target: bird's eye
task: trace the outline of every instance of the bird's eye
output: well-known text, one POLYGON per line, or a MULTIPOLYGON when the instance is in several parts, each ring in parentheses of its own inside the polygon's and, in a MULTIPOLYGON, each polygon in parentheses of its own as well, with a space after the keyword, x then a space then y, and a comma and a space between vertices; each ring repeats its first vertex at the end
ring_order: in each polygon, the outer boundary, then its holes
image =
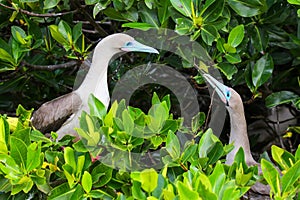
POLYGON ((226 99, 229 100, 231 96, 231 94, 230 90, 227 90, 226 95, 226 99))
POLYGON ((132 42, 128 42, 124 45, 127 46, 132 46, 134 44, 132 42))

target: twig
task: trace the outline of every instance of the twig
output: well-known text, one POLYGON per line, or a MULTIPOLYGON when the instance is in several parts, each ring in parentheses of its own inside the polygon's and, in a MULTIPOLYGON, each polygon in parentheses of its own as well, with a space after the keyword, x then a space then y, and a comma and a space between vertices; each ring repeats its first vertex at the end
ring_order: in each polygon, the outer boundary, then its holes
POLYGON ((47 13, 43 14, 31 12, 20 8, 17 9, 6 5, 1 3, 0 2, 0 6, 1 6, 8 9, 20 12, 27 15, 37 17, 56 17, 65 15, 75 13, 79 10, 77 9, 72 11, 68 11, 59 13, 47 13))
POLYGON ((70 68, 77 65, 80 62, 73 60, 66 63, 53 65, 36 65, 28 63, 24 61, 22 61, 22 64, 31 68, 35 70, 43 70, 52 71, 57 69, 61 69, 70 68))
POLYGON ((108 34, 99 24, 95 22, 95 21, 92 17, 84 8, 78 0, 73 0, 73 1, 75 5, 79 10, 79 12, 81 12, 90 23, 98 32, 102 37, 107 36, 108 34))
POLYGON ((207 115, 205 124, 204 129, 207 129, 208 123, 212 108, 213 101, 215 93, 215 90, 213 90, 213 92, 211 96, 211 101, 209 107, 209 109, 207 115))

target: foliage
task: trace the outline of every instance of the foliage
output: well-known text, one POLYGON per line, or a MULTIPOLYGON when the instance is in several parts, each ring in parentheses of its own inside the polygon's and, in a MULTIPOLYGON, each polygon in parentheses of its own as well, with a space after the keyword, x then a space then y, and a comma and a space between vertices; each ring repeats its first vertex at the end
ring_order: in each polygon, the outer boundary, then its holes
POLYGON ((281 176, 273 164, 268 161, 264 159, 261 162, 263 175, 266 180, 270 186, 271 190, 271 194, 274 199, 292 199, 299 193, 300 189, 300 183, 299 185, 300 177, 300 156, 299 158, 300 152, 300 144, 294 156, 287 151, 283 149, 276 146, 272 146, 272 156, 275 161, 278 165, 283 175, 281 176))
MULTIPOLYGON (((232 149, 232 145, 223 145, 210 128, 203 133, 200 128, 203 124, 203 114, 196 116, 193 121, 194 127, 187 131, 196 137, 201 136, 199 143, 195 143, 195 137, 188 141, 182 146, 175 132, 181 129, 187 130, 187 127, 181 127, 178 120, 170 119, 171 115, 166 115, 169 103, 169 96, 164 97, 161 101, 154 93, 152 100, 152 106, 147 115, 138 109, 115 102, 111 109, 106 113, 102 103, 91 95, 89 105, 93 108, 90 114, 84 113, 81 118, 81 127, 77 130, 83 139, 73 143, 74 138, 67 135, 59 141, 53 141, 47 138, 38 131, 31 128, 27 122, 31 112, 19 107, 18 111, 19 115, 17 128, 10 135, 10 125, 4 115, 0 117, 0 139, 1 145, 0 158, 0 197, 6 199, 22 199, 36 196, 43 199, 84 199, 88 198, 115 199, 183 199, 187 198, 198 199, 238 199, 243 196, 258 179, 258 166, 246 166, 243 149, 239 150, 231 166, 224 164, 223 157, 232 149), (124 169, 117 169, 118 166, 107 165, 105 158, 108 154, 100 150, 109 147, 114 147, 128 153, 132 152, 141 153, 146 152, 146 148, 138 148, 141 143, 148 144, 148 151, 160 150, 163 164, 158 171, 151 167, 143 168, 129 172, 127 170, 134 169, 132 163, 142 164, 142 161, 131 159, 123 159, 124 169), (141 137, 133 134, 134 126, 144 129, 145 135, 141 137), (167 120, 171 120, 172 127, 165 136, 164 127, 168 124, 167 120), (158 118, 166 120, 163 126, 151 117, 154 113, 158 118), (131 116, 134 122, 131 129, 123 123, 128 121, 131 116), (154 131, 159 139, 150 136, 154 131), (103 138, 96 141, 92 138, 103 138), (138 143, 139 138, 143 141, 138 143), (103 132, 110 129, 108 133, 103 132)), ((271 187, 275 199, 291 197, 299 191, 299 148, 294 155, 276 146, 272 146, 272 156, 282 171, 283 177, 278 173, 269 161, 262 160, 263 176, 271 187), (279 185, 273 180, 279 180, 280 188, 275 189, 279 185), (269 173, 276 173, 275 179, 269 173)), ((108 157, 116 162, 121 157, 108 157)))
MULTIPOLYGON (((135 0, 122 1, 118 0, 52 1, 26 0, 2 1, 0 3, 0 103, 1 113, 13 112, 20 102, 27 108, 38 107, 41 103, 67 92, 71 90, 78 67, 87 57, 95 42, 108 34, 132 28, 147 30, 151 28, 167 28, 189 37, 203 46, 210 56, 212 60, 204 65, 218 68, 228 80, 227 84, 233 86, 241 86, 250 90, 251 94, 244 90, 242 96, 264 102, 264 109, 286 104, 291 108, 300 109, 299 82, 299 0, 293 0, 186 0, 145 1, 135 0)), ((192 198, 227 199, 238 198, 246 192, 256 179, 257 172, 255 168, 247 168, 240 151, 233 166, 226 166, 221 159, 230 150, 231 146, 225 146, 208 130, 204 133, 200 131, 203 123, 203 113, 194 118, 190 131, 181 127, 181 119, 175 119, 170 112, 170 102, 168 98, 161 100, 155 97, 151 109, 146 113, 137 108, 126 107, 124 102, 114 103, 110 111, 106 112, 98 101, 91 96, 91 114, 83 113, 81 119, 81 127, 76 129, 83 139, 74 144, 70 135, 57 142, 49 140, 38 131, 30 128, 30 112, 20 106, 17 110, 18 118, 0 116, 0 177, 1 199, 24 199, 33 195, 39 198, 60 199, 85 198, 124 199, 125 197, 141 199, 157 199, 192 198), (107 146, 128 153, 115 155, 115 159, 124 158, 123 169, 134 166, 138 160, 131 158, 137 152, 143 154, 159 149, 163 152, 162 161, 164 166, 160 172, 149 169, 130 173, 107 166, 100 162, 99 156, 107 151, 107 146), (201 138, 199 143, 193 142, 178 145, 181 141, 177 136, 177 131, 201 138)), ((271 187, 271 196, 276 199, 291 198, 299 191, 299 146, 295 156, 280 148, 273 146, 271 152, 282 173, 278 173, 270 161, 262 160, 263 177, 271 187), (270 179, 270 175, 276 177, 276 181, 270 179)), ((176 55, 165 52, 161 52, 158 62, 165 63, 193 77, 193 81, 202 84, 202 80, 192 67, 196 67, 191 60, 179 59, 176 55)), ((118 63, 113 63, 109 77, 113 77, 110 84, 114 84, 128 68, 127 63, 133 64, 137 59, 132 58, 118 63)), ((299 126, 293 126, 289 130, 299 134, 299 126)), ((143 97, 138 96, 137 101, 143 97)))

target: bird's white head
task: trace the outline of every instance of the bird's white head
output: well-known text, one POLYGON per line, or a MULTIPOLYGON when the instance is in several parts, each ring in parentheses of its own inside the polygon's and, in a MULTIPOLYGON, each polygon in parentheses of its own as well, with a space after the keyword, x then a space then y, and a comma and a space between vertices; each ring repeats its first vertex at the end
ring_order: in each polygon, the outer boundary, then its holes
POLYGON ((102 45, 106 43, 109 43, 109 45, 105 45, 105 46, 110 48, 110 50, 116 53, 119 52, 141 52, 154 53, 158 54, 159 52, 155 49, 153 48, 138 42, 132 37, 126 34, 122 33, 117 33, 108 36, 101 40, 99 44, 102 45))
POLYGON ((205 79, 214 89, 220 98, 224 103, 229 111, 239 109, 238 106, 242 105, 242 101, 240 95, 233 89, 221 83, 215 79, 215 78, 208 74, 203 74, 203 76, 205 79))

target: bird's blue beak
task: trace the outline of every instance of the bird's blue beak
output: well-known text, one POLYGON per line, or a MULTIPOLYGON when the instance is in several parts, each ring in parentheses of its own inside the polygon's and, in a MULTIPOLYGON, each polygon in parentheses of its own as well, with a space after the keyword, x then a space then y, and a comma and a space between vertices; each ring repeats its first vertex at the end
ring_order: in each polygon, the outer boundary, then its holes
POLYGON ((218 95, 221 99, 226 105, 227 106, 229 106, 229 100, 231 96, 231 93, 229 88, 223 84, 218 81, 213 77, 209 74, 205 74, 207 73, 201 75, 205 78, 205 79, 217 93, 218 95))
POLYGON ((121 47, 121 50, 128 52, 141 52, 154 53, 159 54, 159 52, 155 49, 151 47, 145 45, 134 40, 135 41, 132 41, 125 43, 123 47, 121 47))

